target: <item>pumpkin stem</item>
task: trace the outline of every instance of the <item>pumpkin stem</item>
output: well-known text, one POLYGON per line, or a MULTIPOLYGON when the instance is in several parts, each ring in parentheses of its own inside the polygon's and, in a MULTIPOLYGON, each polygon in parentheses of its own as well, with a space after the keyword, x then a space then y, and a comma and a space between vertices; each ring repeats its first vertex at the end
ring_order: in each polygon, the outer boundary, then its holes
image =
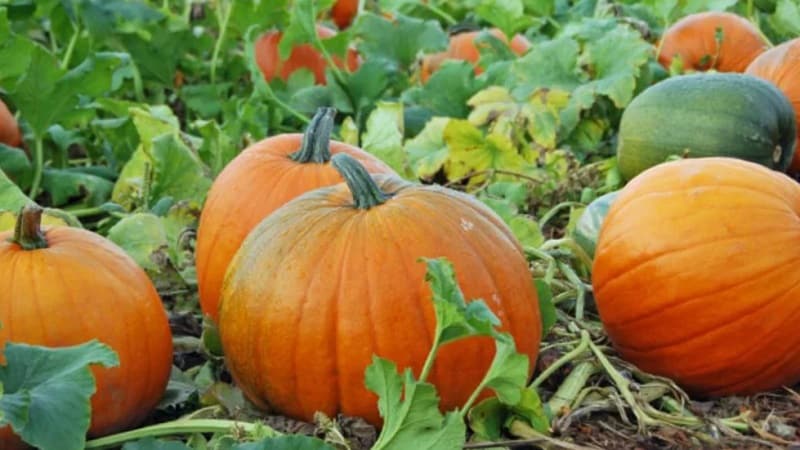
POLYGON ((291 160, 301 163, 326 163, 330 161, 331 155, 329 146, 336 113, 336 109, 328 106, 319 108, 306 129, 300 149, 290 155, 291 160))
POLYGON ((371 176, 361 164, 351 156, 345 153, 340 153, 333 156, 331 160, 333 166, 345 180, 352 194, 356 208, 365 210, 382 204, 388 200, 389 196, 382 192, 371 176))
POLYGON ((43 249, 48 247, 47 241, 41 227, 41 221, 43 210, 41 207, 35 204, 30 204, 23 207, 18 216, 13 237, 8 241, 18 245, 25 250, 30 250, 43 249))

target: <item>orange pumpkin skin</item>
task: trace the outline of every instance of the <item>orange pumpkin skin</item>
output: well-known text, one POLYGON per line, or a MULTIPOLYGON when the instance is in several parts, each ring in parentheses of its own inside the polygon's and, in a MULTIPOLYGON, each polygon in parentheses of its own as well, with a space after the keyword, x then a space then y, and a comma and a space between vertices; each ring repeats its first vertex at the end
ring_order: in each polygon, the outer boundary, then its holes
MULTIPOLYGON (((91 399, 92 415, 89 435, 93 437, 103 436, 136 426, 148 416, 162 397, 168 381, 172 364, 172 339, 166 313, 154 286, 145 273, 123 250, 101 236, 82 229, 54 226, 44 232, 48 247, 34 250, 23 250, 18 244, 7 241, 14 233, 0 233, 0 324, 0 349, 9 341, 54 347, 77 345, 96 339, 110 346, 119 356, 120 366, 113 368, 92 367, 97 390, 91 399)), ((8 426, 0 432, 0 448, 25 448, 8 426)), ((6 363, 1 354, 0 363, 6 363)))
MULTIPOLYGON (((310 70, 314 75, 316 83, 321 85, 326 83, 325 71, 327 64, 322 54, 309 44, 302 44, 294 47, 288 59, 280 60, 279 46, 283 33, 279 31, 271 31, 262 35, 255 44, 255 59, 266 81, 271 81, 277 77, 285 81, 292 73, 302 68, 310 70)), ((347 54, 346 68, 354 72, 360 65, 360 58, 355 49, 351 47, 347 54)), ((336 35, 335 31, 323 26, 317 25, 317 33, 321 39, 326 39, 336 35)), ((333 56, 334 63, 341 68, 345 67, 345 63, 339 57, 333 56)))
POLYGON ((686 16, 667 29, 662 37, 661 48, 658 60, 665 68, 669 69, 674 58, 680 56, 684 70, 704 71, 714 69, 719 72, 744 72, 748 65, 759 55, 767 49, 768 45, 761 36, 757 28, 745 19, 732 13, 722 12, 704 12, 686 16), (718 44, 716 36, 718 27, 722 29, 722 43, 718 44))
POLYGON ((604 327, 621 356, 645 371, 672 378, 692 394, 704 397, 751 394, 800 381, 800 337, 795 326, 800 317, 800 283, 787 268, 800 258, 800 220, 800 186, 786 176, 756 164, 736 159, 718 157, 689 159, 661 164, 644 171, 626 186, 612 206, 601 231, 592 276, 595 298, 604 327))
MULTIPOLYGON (((422 61, 421 74, 421 79, 423 83, 427 81, 434 72, 447 60, 462 60, 472 63, 475 67, 475 74, 481 74, 484 69, 477 65, 480 58, 480 53, 474 41, 480 36, 481 31, 473 31, 471 32, 464 32, 451 36, 449 46, 447 51, 425 56, 422 61)), ((525 54, 530 47, 530 43, 522 34, 516 34, 509 44, 509 42, 505 34, 499 29, 494 28, 489 30, 490 34, 506 43, 514 53, 519 56, 525 54)))
MULTIPOLYGON (((290 156, 301 148, 304 134, 284 134, 267 138, 248 147, 225 168, 214 182, 208 194, 199 222, 196 246, 196 264, 201 310, 215 322, 218 317, 219 298, 225 273, 231 260, 250 231, 268 215, 294 198, 310 190, 339 183, 343 180, 338 173, 329 163, 301 162, 293 160, 290 156)), ((360 149, 341 142, 330 141, 330 154, 347 153, 364 163, 371 173, 393 173, 392 169, 377 158, 360 149)))
POLYGON ((16 147, 20 147, 22 143, 22 136, 18 125, 15 119, 7 107, 4 102, 0 101, 0 142, 9 146, 16 147))
MULTIPOLYGON (((770 81, 780 89, 792 103, 796 114, 798 130, 800 130, 800 37, 779 45, 763 53, 748 66, 746 73, 770 81)), ((799 135, 795 154, 789 169, 790 173, 800 173, 800 137, 799 135)))
MULTIPOLYGON (((435 323, 429 287, 424 280, 426 269, 421 257, 445 257, 452 261, 466 299, 483 298, 514 337, 518 351, 529 356, 532 370, 537 354, 541 331, 537 296, 528 267, 518 242, 500 218, 473 197, 440 187, 413 185, 394 176, 375 175, 380 190, 391 195, 385 203, 367 210, 354 207, 352 191, 344 184, 309 192, 272 214, 253 231, 230 266, 223 290, 219 327, 228 367, 247 397, 262 407, 270 406, 289 416, 311 421, 315 411, 363 417, 374 425, 381 425, 376 396, 365 388, 364 375, 373 353, 396 362, 400 368, 410 367, 418 377, 431 344, 435 323)), ((494 355, 494 344, 489 338, 471 338, 443 346, 428 380, 436 385, 445 409, 462 406, 484 375, 494 355)))
POLYGON ((338 0, 334 5, 331 11, 332 19, 339 29, 345 29, 351 25, 357 14, 359 0, 338 0))

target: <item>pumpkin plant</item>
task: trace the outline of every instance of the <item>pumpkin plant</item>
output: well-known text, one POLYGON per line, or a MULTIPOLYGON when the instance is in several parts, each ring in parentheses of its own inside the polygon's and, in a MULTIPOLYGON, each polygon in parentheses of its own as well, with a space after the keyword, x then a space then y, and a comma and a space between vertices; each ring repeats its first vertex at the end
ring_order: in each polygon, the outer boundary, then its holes
MULTIPOLYGON (((451 36, 448 48, 446 51, 424 56, 422 60, 420 77, 422 82, 426 82, 435 71, 447 60, 461 60, 469 62, 474 65, 476 74, 481 74, 484 69, 478 65, 480 57, 480 53, 475 41, 481 35, 481 31, 470 31, 456 34, 451 36)), ((512 52, 519 56, 525 54, 530 47, 530 43, 523 35, 518 34, 513 37, 510 42, 506 36, 500 29, 492 28, 487 32, 509 46, 512 52)))
POLYGON ((0 101, 0 143, 15 147, 20 147, 22 143, 22 136, 16 120, 7 107, 4 102, 0 101))
POLYGON ((784 94, 770 83, 750 75, 727 73, 700 73, 672 77, 648 88, 634 99, 622 114, 617 147, 618 166, 622 176, 629 180, 647 168, 663 162, 671 157, 703 157, 716 156, 733 157, 756 162, 779 171, 785 171, 794 157, 797 133, 795 115, 791 104, 784 94), (689 107, 676 107, 676 105, 692 105, 689 107))
POLYGON ((681 67, 685 70, 705 71, 713 69, 719 72, 744 72, 748 65, 759 55, 767 49, 768 45, 757 28, 747 20, 733 13, 712 11, 687 15, 665 30, 661 41, 658 60, 665 68, 670 69, 675 59, 680 58, 681 67))
MULTIPOLYGON (((329 66, 323 55, 313 46, 307 43, 296 45, 291 51, 289 57, 285 59, 281 58, 279 47, 283 35, 282 31, 274 30, 263 34, 256 42, 254 49, 256 62, 267 82, 271 81, 276 78, 287 80, 291 74, 300 69, 309 69, 314 75, 316 84, 325 85, 326 81, 325 69, 329 66)), ((346 67, 351 71, 355 71, 360 66, 360 58, 355 48, 349 48, 344 62, 337 56, 332 57, 334 64, 340 68, 346 67)), ((316 31, 320 39, 326 39, 334 37, 337 33, 333 30, 321 25, 316 25, 316 31)))
POLYGON ((198 229, 196 249, 196 265, 200 300, 203 312, 213 320, 217 319, 220 292, 225 273, 231 260, 250 231, 269 214, 296 197, 310 190, 339 183, 343 180, 330 163, 331 155, 347 153, 364 163, 368 170, 375 173, 391 173, 391 169, 377 158, 358 148, 339 142, 330 140, 336 111, 331 108, 320 108, 304 134, 295 133, 273 136, 253 144, 236 157, 220 174, 211 187, 200 218, 198 229))
POLYGON ((374 354, 412 369, 416 377, 424 373, 441 395, 441 407, 446 410, 463 405, 485 376, 495 353, 492 338, 471 337, 442 347, 432 367, 424 367, 432 343, 436 321, 425 279, 426 269, 420 258, 447 258, 453 265, 465 298, 483 298, 501 322, 501 330, 512 334, 518 351, 535 361, 542 332, 537 295, 522 249, 511 231, 493 211, 472 196, 438 186, 415 185, 392 175, 371 175, 349 154, 339 153, 331 160, 346 182, 310 192, 281 207, 257 226, 244 242, 228 270, 223 287, 218 328, 230 372, 248 398, 261 407, 271 407, 292 417, 311 421, 315 411, 363 417, 373 424, 381 424, 376 396, 365 388, 364 373, 374 354))
MULTIPOLYGON (((763 53, 748 66, 746 73, 764 79, 773 83, 783 92, 793 105, 798 130, 800 130, 800 37, 779 45, 763 53)), ((800 152, 796 151, 790 167, 792 173, 800 173, 800 152)), ((800 146, 800 132, 797 145, 800 146)))
POLYGON ((671 378, 691 393, 700 397, 750 394, 800 382, 800 336, 795 325, 800 316, 800 285, 789 269, 800 257, 800 248, 795 244, 800 236, 800 186, 785 175, 753 163, 731 158, 714 157, 674 161, 657 166, 640 174, 623 189, 611 207, 600 234, 592 275, 595 298, 605 329, 621 356, 646 371, 671 378))
MULTIPOLYGON (((119 356, 119 367, 109 368, 93 367, 97 389, 91 400, 92 414, 89 436, 101 436, 138 425, 151 413, 163 395, 172 367, 172 338, 166 314, 155 288, 143 270, 121 249, 103 237, 83 229, 66 227, 41 228, 42 209, 34 204, 23 208, 13 232, 0 234, 0 321, 0 348, 8 342, 57 347, 73 346, 96 339, 112 348, 119 356)), ((15 448, 21 444, 9 427, 0 429, 0 448, 15 448)), ((0 363, 6 362, 0 354, 0 363)))

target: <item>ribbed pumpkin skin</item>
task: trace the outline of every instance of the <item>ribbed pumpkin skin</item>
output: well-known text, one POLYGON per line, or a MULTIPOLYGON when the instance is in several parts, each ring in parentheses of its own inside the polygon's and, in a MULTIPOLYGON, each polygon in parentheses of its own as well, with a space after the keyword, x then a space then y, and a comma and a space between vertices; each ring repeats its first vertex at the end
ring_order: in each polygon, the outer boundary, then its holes
MULTIPOLYGON (((373 424, 380 424, 376 396, 364 388, 365 369, 374 354, 393 360, 401 367, 411 367, 418 376, 432 341, 435 320, 422 257, 447 257, 453 264, 466 299, 483 298, 515 338, 518 350, 531 358, 531 369, 535 364, 541 332, 537 297, 527 263, 516 240, 499 218, 474 198, 439 187, 413 186, 394 177, 375 176, 383 193, 395 193, 386 203, 363 211, 352 206, 352 195, 344 184, 308 193, 275 212, 255 229, 233 261, 225 283, 220 314, 220 331, 229 369, 248 397, 261 406, 268 404, 289 416, 310 420, 317 409, 331 416, 337 412, 363 417, 373 424)), ((429 380, 437 385, 444 409, 462 405, 483 377, 493 357, 494 345, 489 338, 473 338, 443 346, 429 380)))
POLYGON ((2 143, 14 147, 19 147, 22 143, 22 137, 17 123, 7 106, 0 100, 0 143, 2 143))
POLYGON ((646 371, 672 378, 694 395, 713 396, 756 393, 800 381, 800 333, 796 332, 800 313, 800 278, 790 269, 800 258, 800 187, 787 176, 748 162, 727 158, 706 158, 671 162, 649 169, 629 183, 612 206, 600 234, 592 280, 596 301, 605 329, 622 357, 646 371))
MULTIPOLYGON (((763 53, 748 66, 746 73, 769 81, 776 85, 792 103, 796 117, 797 129, 800 130, 800 37, 775 47, 763 53)), ((796 173, 800 171, 800 152, 796 151, 790 167, 790 172, 796 173)), ((798 138, 798 146, 800 146, 800 132, 798 138)))
MULTIPOLYGON (((172 367, 172 339, 166 313, 154 286, 142 269, 120 249, 108 240, 86 230, 66 227, 55 227, 46 231, 49 248, 26 251, 7 241, 12 233, 0 233, 0 320, 0 349, 8 341, 56 347, 81 344, 96 338, 118 352, 120 366, 115 368, 93 368, 97 389, 91 400, 92 418, 89 436, 102 436, 136 426, 151 413, 163 395, 172 367)), ((16 448, 7 439, 12 436, 6 428, 0 432, 0 448, 16 448)))
POLYGON ((688 157, 724 156, 748 160, 784 172, 791 162, 795 151, 796 131, 795 115, 790 102, 775 86, 758 78, 742 74, 693 74, 672 77, 648 88, 633 100, 625 110, 621 119, 617 152, 619 168, 623 177, 629 180, 644 170, 662 162, 671 155, 682 155, 688 150, 688 157))
MULTIPOLYGON (((450 43, 447 51, 427 56, 423 58, 421 70, 421 82, 426 82, 435 71, 447 60, 461 60, 469 62, 475 65, 475 74, 482 74, 483 68, 477 65, 480 58, 480 53, 474 41, 480 36, 481 31, 472 31, 457 34, 450 37, 450 43)), ((491 35, 506 43, 515 54, 522 55, 527 52, 530 47, 530 43, 523 35, 519 34, 515 35, 510 43, 504 33, 498 29, 495 28, 488 30, 491 35)))
POLYGON ((658 56, 659 61, 665 68, 669 68, 674 57, 680 55, 684 70, 690 69, 700 71, 714 69, 719 72, 743 72, 754 59, 769 47, 760 35, 755 26, 745 19, 735 14, 726 12, 704 12, 689 15, 681 19, 666 30, 662 39, 660 52, 658 56), (721 45, 715 40, 718 27, 722 29, 723 33, 721 45))
MULTIPOLYGON (((314 75, 316 84, 325 85, 326 81, 325 71, 327 64, 322 54, 309 44, 302 44, 294 47, 288 59, 281 60, 279 46, 283 33, 278 31, 271 31, 262 35, 255 44, 255 59, 266 81, 271 81, 277 77, 285 81, 292 73, 302 68, 310 70, 314 75)), ((355 49, 350 49, 347 54, 346 68, 352 72, 360 66, 360 58, 355 49)), ((326 27, 318 25, 317 32, 321 39, 325 39, 335 36, 336 32, 326 27)), ((334 55, 333 60, 340 68, 345 67, 345 63, 338 57, 334 55)))
MULTIPOLYGON (((219 296, 227 267, 249 232, 265 217, 289 201, 308 191, 342 182, 342 178, 329 163, 297 163, 288 156, 300 149, 303 134, 284 134, 265 139, 252 145, 235 158, 220 174, 210 189, 199 223, 196 247, 196 263, 200 301, 203 312, 216 321, 218 316, 219 296)), ((331 140, 330 150, 333 155, 344 151, 359 160, 371 173, 393 173, 392 169, 377 158, 355 147, 331 140)))
POLYGON ((351 25, 357 13, 359 0, 338 0, 332 8, 331 13, 333 21, 339 29, 345 29, 351 25))

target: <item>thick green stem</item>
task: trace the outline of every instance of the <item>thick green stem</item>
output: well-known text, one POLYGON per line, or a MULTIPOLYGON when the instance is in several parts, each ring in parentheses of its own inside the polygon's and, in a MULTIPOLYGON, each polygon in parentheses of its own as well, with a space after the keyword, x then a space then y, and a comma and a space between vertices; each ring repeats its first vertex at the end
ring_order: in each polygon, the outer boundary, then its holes
POLYGON ((336 109, 329 107, 320 107, 312 119, 305 132, 300 150, 290 155, 291 160, 301 163, 327 163, 331 160, 330 145, 330 139, 334 124, 334 120, 336 113, 336 109))
POLYGON ((439 341, 440 337, 440 331, 437 326, 435 339, 433 343, 430 351, 425 362, 422 370, 419 377, 419 381, 425 381, 428 377, 431 371, 439 349, 440 343, 439 341))
POLYGON ((260 429, 266 428, 274 437, 281 434, 261 424, 227 420, 207 419, 198 419, 196 420, 180 420, 158 424, 93 440, 86 442, 85 449, 100 449, 118 446, 126 442, 149 437, 155 437, 202 433, 226 433, 236 429, 242 430, 248 433, 252 433, 260 429))
POLYGON ((549 400, 547 404, 552 412, 557 415, 565 408, 569 408, 582 390, 592 375, 598 371, 597 366, 593 363, 588 361, 584 361, 575 366, 558 389, 549 400))
POLYGON ((15 225, 14 236, 8 240, 18 245, 25 250, 34 250, 47 248, 48 244, 44 234, 41 229, 41 221, 43 210, 41 207, 35 204, 30 204, 23 207, 20 212, 15 225))
POLYGON ((581 330, 581 339, 578 345, 571 351, 565 354, 546 369, 531 383, 529 387, 535 389, 560 368, 569 362, 579 357, 588 350, 591 338, 589 334, 586 330, 581 330))
POLYGON ((78 25, 74 25, 74 31, 72 36, 69 42, 62 61, 61 62, 60 67, 65 70, 69 68, 69 66, 78 39, 80 35, 81 31, 80 27, 78 25))
POLYGON ((352 194, 354 202, 356 208, 366 210, 384 203, 388 200, 388 196, 382 192, 371 176, 362 165, 351 156, 345 153, 340 153, 333 156, 331 160, 332 164, 344 179, 348 186, 352 194))
POLYGON ((29 197, 34 200, 38 194, 39 189, 41 182, 44 162, 43 138, 37 135, 35 138, 34 155, 34 170, 33 179, 29 193, 29 197))

